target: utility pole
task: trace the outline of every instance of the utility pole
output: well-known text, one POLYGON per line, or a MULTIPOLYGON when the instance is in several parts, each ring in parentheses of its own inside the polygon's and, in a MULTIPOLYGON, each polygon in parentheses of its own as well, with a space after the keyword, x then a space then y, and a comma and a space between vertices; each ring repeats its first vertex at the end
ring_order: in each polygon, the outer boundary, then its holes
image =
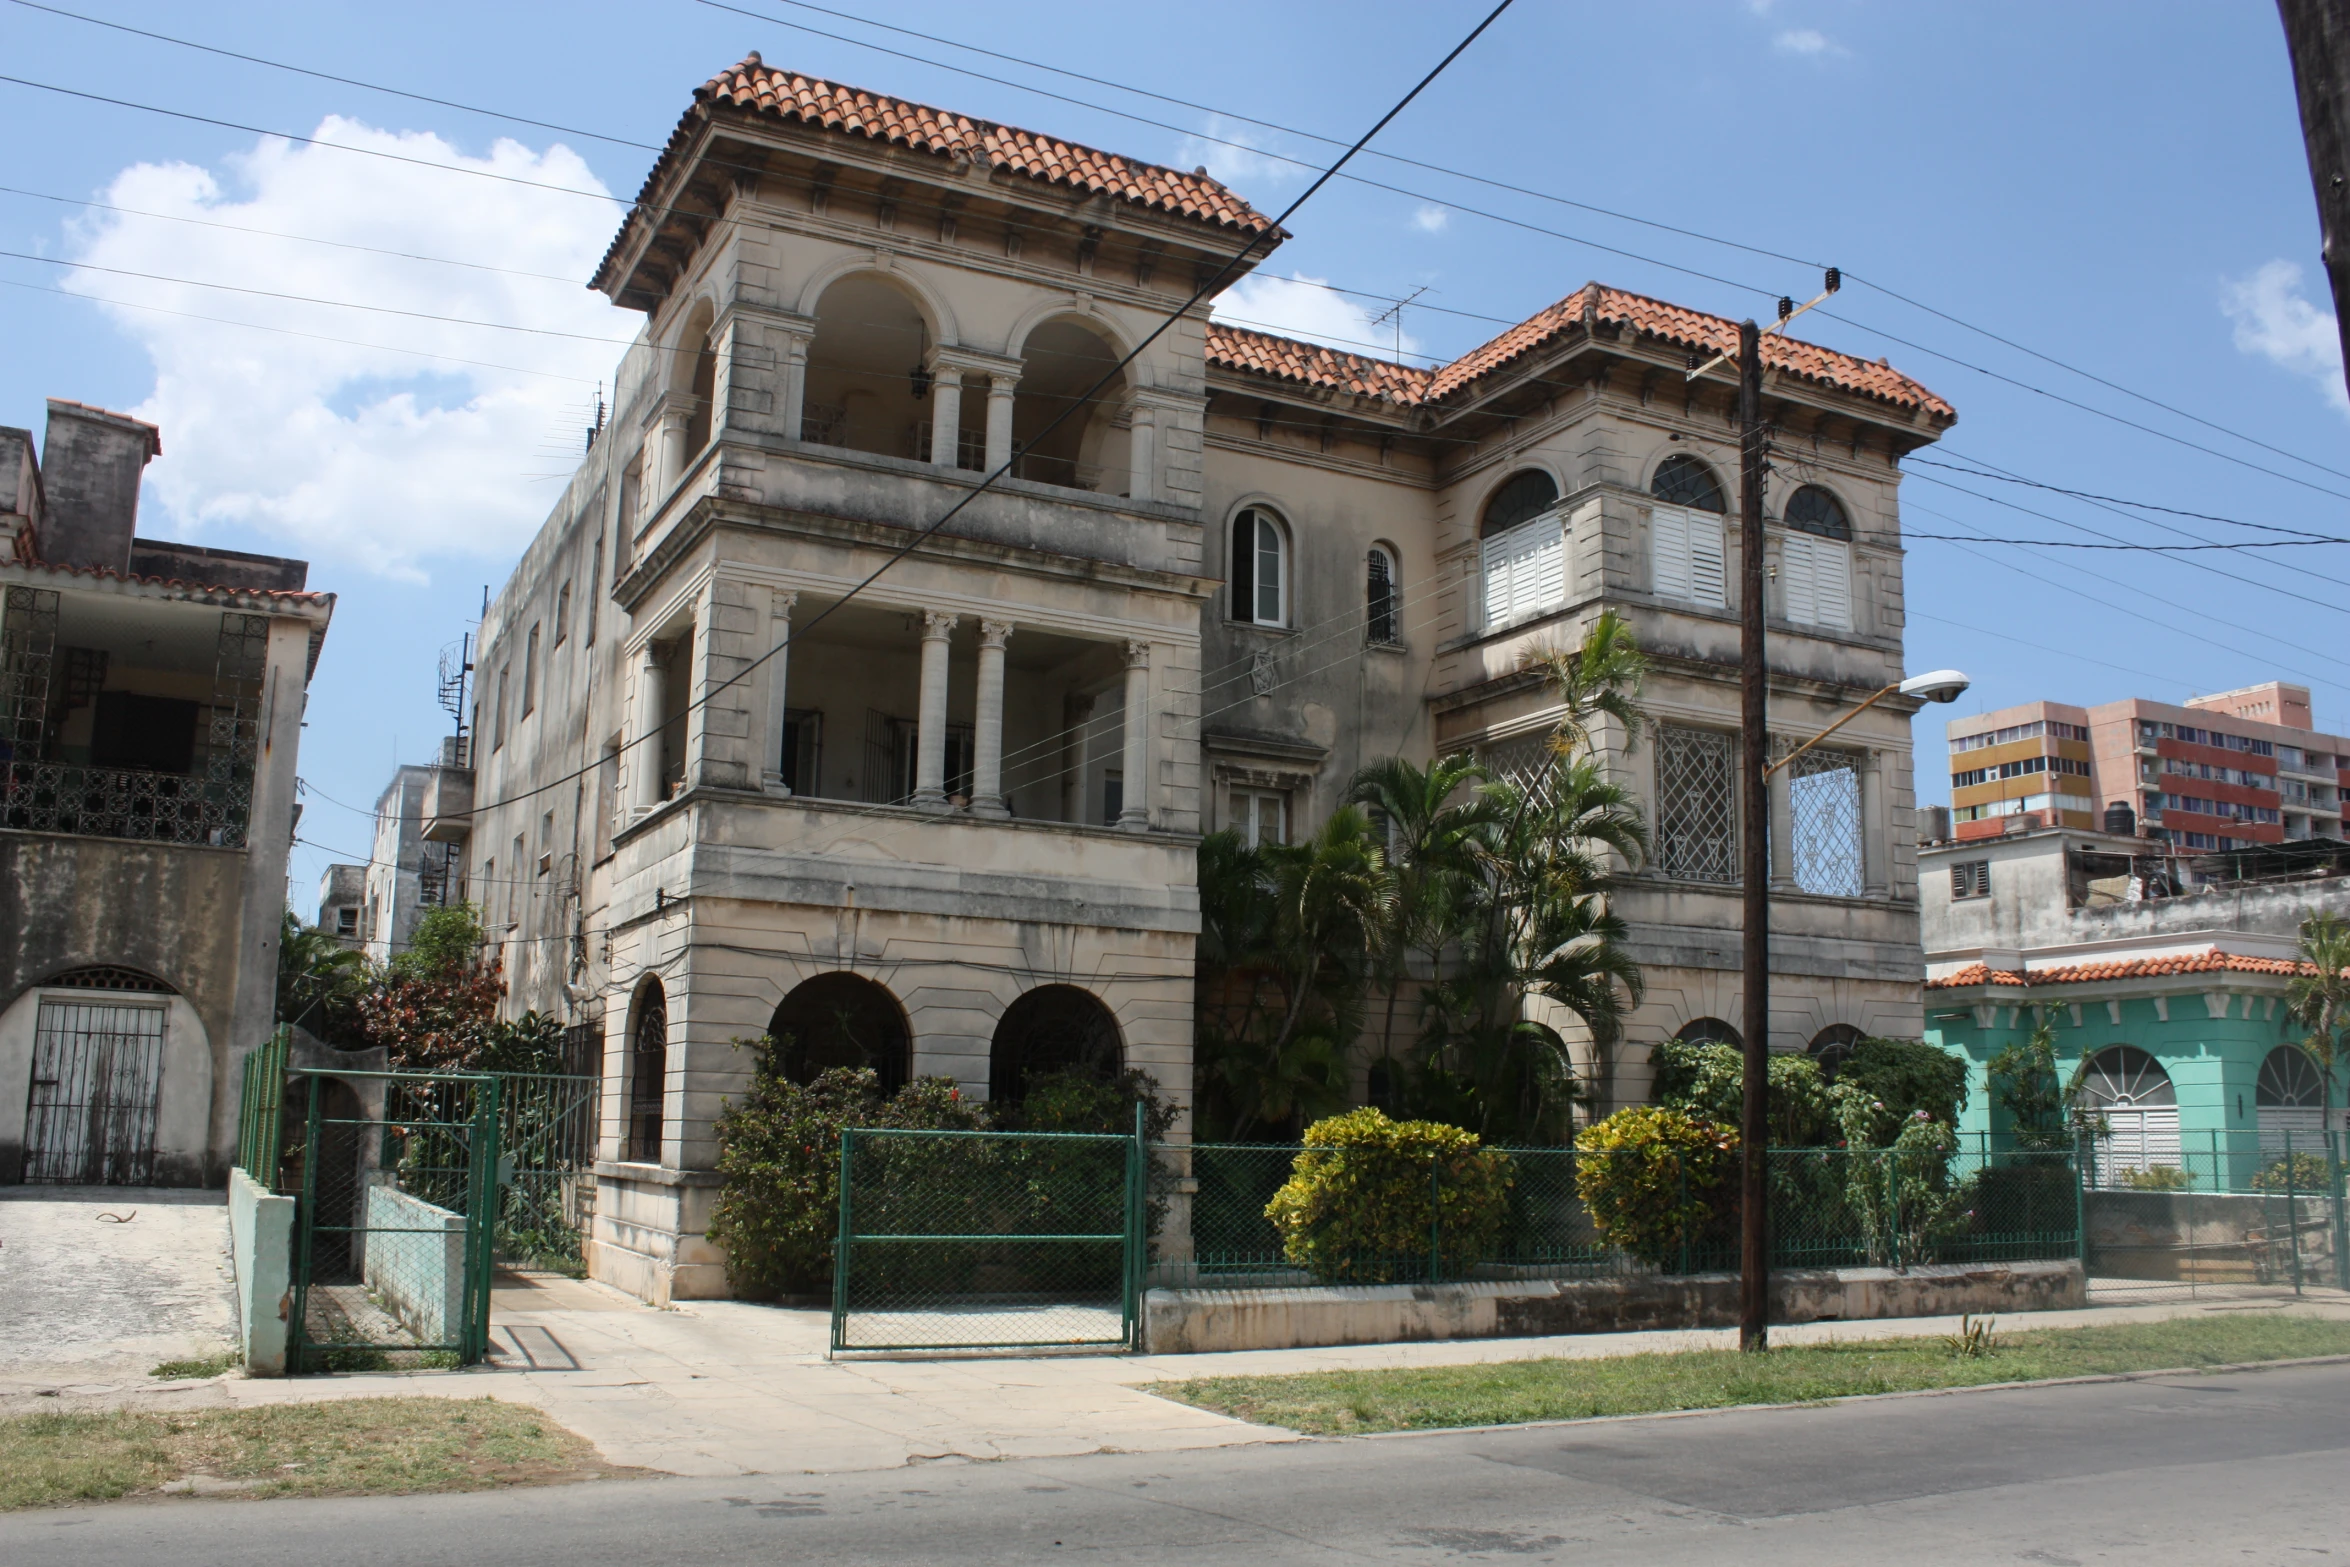
POLYGON ((2328 275, 2344 357, 2346 384, 2350 384, 2350 15, 2338 0, 2279 0, 2321 227, 2321 253, 2328 275))
POLYGON ((1741 1227, 1740 1348, 1748 1353, 1767 1350, 1770 1287, 1767 1185, 1769 1014, 1768 953, 1770 844, 1769 839, 1764 505, 1765 443, 1758 327, 1751 318, 1740 324, 1738 412, 1741 434, 1740 518, 1741 728, 1739 806, 1744 828, 1740 843, 1743 899, 1742 984, 1743 1100, 1741 1130, 1741 1227))

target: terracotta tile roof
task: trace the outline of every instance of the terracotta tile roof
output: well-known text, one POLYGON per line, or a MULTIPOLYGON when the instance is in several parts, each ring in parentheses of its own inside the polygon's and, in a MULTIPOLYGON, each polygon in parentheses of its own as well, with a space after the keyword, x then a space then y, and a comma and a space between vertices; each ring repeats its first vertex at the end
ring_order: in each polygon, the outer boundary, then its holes
MULTIPOLYGON (((1451 363, 1431 371, 1219 324, 1209 328, 1208 353, 1210 364, 1412 403, 1435 403, 1548 344, 1585 321, 1618 324, 1709 355, 1736 347, 1737 322, 1592 283, 1451 363)), ((1957 416, 1950 404, 1891 367, 1794 339, 1765 337, 1762 350, 1766 366, 1807 381, 1872 397, 1904 409, 1922 409, 1936 422, 1951 423, 1957 416)))
POLYGON ((1206 334, 1206 356, 1211 365, 1411 404, 1419 402, 1432 375, 1430 371, 1270 334, 1211 321, 1206 334))
MULTIPOLYGON (((726 107, 975 162, 983 168, 1002 166, 1035 179, 1184 216, 1253 236, 1273 229, 1272 220, 1204 173, 1186 173, 1015 128, 770 67, 754 52, 695 90, 696 108, 726 107)), ((694 127, 697 112, 688 110, 639 197, 640 203, 652 199, 654 188, 694 127)))
POLYGON ((337 600, 334 592, 270 589, 200 583, 182 579, 139 575, 100 566, 81 566, 36 560, 5 563, 22 569, 65 577, 85 578, 94 581, 117 581, 148 587, 164 588, 184 593, 247 601, 266 600, 331 610, 337 600))
POLYGON ((2038 987, 2176 975, 2231 972, 2289 978, 2317 972, 2313 966, 2293 960, 2225 953, 2214 947, 2200 952, 2079 964, 2024 971, 1992 970, 1978 962, 1941 978, 1926 981, 1927 989, 1964 989, 1985 986, 2038 987))

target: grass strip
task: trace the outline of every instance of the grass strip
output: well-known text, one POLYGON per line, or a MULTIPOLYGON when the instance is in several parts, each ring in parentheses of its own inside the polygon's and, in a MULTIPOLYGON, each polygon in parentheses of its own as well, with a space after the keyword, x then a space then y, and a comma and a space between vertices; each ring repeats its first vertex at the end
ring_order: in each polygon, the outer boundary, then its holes
POLYGON ((251 1497, 344 1496, 489 1489, 631 1474, 601 1461, 592 1445, 531 1407, 484 1398, 405 1397, 352 1399, 182 1412, 56 1410, 0 1420, 0 1510, 111 1500, 184 1488, 193 1476, 201 1493, 251 1497))
POLYGON ((204 1379, 219 1375, 239 1365, 242 1358, 240 1351, 232 1348, 208 1356, 162 1362, 151 1369, 149 1376, 160 1379, 204 1379))
POLYGON ((1942 1336, 1783 1347, 1757 1357, 1716 1350, 1435 1367, 1211 1378, 1148 1385, 1162 1396, 1255 1422, 1323 1436, 1818 1401, 1851 1396, 2174 1368, 2224 1365, 2350 1353, 2350 1322, 2261 1312, 2066 1329, 1998 1333, 1991 1354, 1963 1356, 1942 1336))

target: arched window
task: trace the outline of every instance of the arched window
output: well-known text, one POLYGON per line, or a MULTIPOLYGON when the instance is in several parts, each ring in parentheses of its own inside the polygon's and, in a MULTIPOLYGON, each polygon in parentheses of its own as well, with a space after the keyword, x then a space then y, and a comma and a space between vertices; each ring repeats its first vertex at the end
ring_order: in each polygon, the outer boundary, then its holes
POLYGON ((667 1031, 665 992, 658 977, 647 977, 637 997, 628 1104, 627 1158, 633 1162, 657 1163, 661 1156, 665 1106, 667 1031))
POLYGON ((1656 471, 1651 484, 1651 495, 1667 504, 1720 514, 1727 513, 1724 493, 1712 470, 1702 461, 1684 452, 1668 457, 1656 471))
POLYGON ((802 440, 879 454, 924 460, 930 425, 928 401, 930 336, 926 320, 905 292, 883 277, 862 273, 837 280, 825 290, 817 306, 817 325, 809 344, 800 435, 802 440))
POLYGON ((2094 1153, 2099 1184, 2119 1184, 2125 1175, 2156 1167, 2179 1168, 2181 1161, 2176 1088, 2163 1067, 2148 1052, 2123 1044, 2098 1052, 2082 1071, 2083 1105, 2101 1117, 2109 1135, 2096 1140, 2094 1153))
POLYGON ((1862 1030, 1850 1024, 1833 1024, 1820 1031, 1811 1041, 1807 1049, 1825 1075, 1832 1077, 1842 1067, 1852 1050, 1867 1037, 1862 1030))
POLYGON ((777 1047, 775 1059, 788 1080, 804 1085, 826 1070, 837 1068, 870 1068, 877 1073, 883 1094, 893 1093, 911 1080, 910 1031, 898 1002, 884 987, 858 974, 835 972, 813 977, 793 989, 773 1012, 766 1031, 777 1047))
POLYGON ((1848 541, 1852 538, 1852 529, 1845 510, 1832 493, 1817 485, 1805 485, 1795 491, 1786 503, 1783 519, 1787 527, 1829 538, 1848 541))
POLYGON ((1705 1016, 1684 1025, 1675 1035, 1676 1040, 1683 1043, 1719 1043, 1743 1049, 1742 1037, 1737 1029, 1723 1020, 1705 1016))
POLYGON ((1480 537, 1490 537, 1531 519, 1553 505, 1558 498, 1557 484, 1546 471, 1530 469, 1515 474, 1500 485, 1487 500, 1480 524, 1480 537))
MULTIPOLYGON (((715 351, 709 339, 714 313, 705 304, 694 313, 678 342, 677 354, 693 356, 687 386, 692 400, 687 420, 686 449, 688 463, 709 444, 713 431, 713 402, 715 386, 715 351)), ((672 480, 682 476, 670 475, 672 480)))
POLYGON ((2256 1118, 2262 1153, 2282 1156, 2289 1147, 2323 1150, 2322 1134, 2326 1128, 2326 1098, 2322 1077, 2304 1050, 2293 1044, 2273 1048, 2261 1064, 2255 1087, 2256 1118))
POLYGON ((1046 985, 1028 991, 1007 1008, 992 1037, 989 1100, 1005 1104, 1018 1103, 1038 1079, 1058 1073, 1074 1073, 1103 1082, 1116 1077, 1123 1069, 1123 1054, 1116 1022, 1102 1002, 1084 989, 1067 985, 1046 985))
MULTIPOLYGON (((1116 423, 1129 398, 1129 380, 1117 368, 1119 353, 1099 332, 1081 320, 1062 318, 1045 323, 1030 333, 1022 349, 1022 369, 1013 407, 1013 437, 1019 453, 1017 476, 1035 481, 1111 495, 1127 493, 1131 436, 1116 423)), ((963 408, 984 410, 985 399, 966 396, 963 408)))
POLYGON ((1230 556, 1231 618, 1241 622, 1277 627, 1287 623, 1290 599, 1288 533, 1282 521, 1267 508, 1252 507, 1241 510, 1233 519, 1230 556))
POLYGON ((1394 553, 1384 545, 1373 545, 1366 555, 1366 606, 1367 640, 1380 645, 1400 641, 1400 594, 1394 553))

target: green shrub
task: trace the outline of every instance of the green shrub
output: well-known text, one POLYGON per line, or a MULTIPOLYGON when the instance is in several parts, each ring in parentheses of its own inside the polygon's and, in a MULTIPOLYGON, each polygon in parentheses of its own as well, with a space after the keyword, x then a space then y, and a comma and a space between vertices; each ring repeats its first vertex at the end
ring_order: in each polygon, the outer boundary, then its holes
POLYGON ((1430 1121, 1394 1121, 1375 1108, 1363 1108, 1316 1122, 1307 1129, 1291 1175, 1264 1209, 1281 1238, 1286 1258, 1328 1283, 1383 1283, 1426 1276, 1432 1244, 1443 1273, 1458 1277, 1493 1253, 1507 1219, 1513 1163, 1504 1152, 1483 1148, 1475 1133, 1430 1121))
POLYGON ((1715 1217, 1732 1209, 1739 1142, 1732 1127, 1664 1106, 1638 1106, 1621 1110, 1584 1130, 1577 1138, 1577 1191, 1605 1240, 1633 1256, 1660 1266, 1675 1261, 1682 1247, 1700 1240, 1715 1217))
POLYGON ((1144 1136, 1152 1143, 1162 1141, 1180 1114, 1175 1104, 1157 1093, 1155 1080, 1136 1068, 1107 1079, 1076 1069, 1045 1074, 1029 1079, 1017 1104, 989 1106, 996 1126, 1003 1130, 1131 1135, 1134 1129, 1134 1108, 1144 1106, 1144 1136))
POLYGON ((951 1079, 920 1078, 884 1101, 875 1071, 837 1067, 800 1086, 772 1071, 768 1044, 760 1043, 758 1071, 747 1097, 722 1109, 716 1128, 721 1186, 708 1233, 727 1253, 729 1278, 739 1293, 751 1299, 826 1289, 830 1285, 838 1223, 840 1136, 843 1127, 978 1129, 986 1124, 984 1107, 963 1098, 951 1079))
POLYGON ((2180 1167, 2156 1165, 2122 1172, 2121 1179, 2124 1186, 2131 1190, 2154 1192, 2175 1192, 2190 1189, 2194 1182, 2192 1172, 2180 1167))
POLYGON ((1884 1104, 1896 1120, 1908 1122, 1922 1109, 1934 1121, 1954 1126, 1968 1095, 1968 1065, 1963 1056, 1917 1040, 1871 1037, 1856 1043, 1835 1070, 1834 1084, 1884 1104))
MULTIPOLYGON (((1693 1118, 1725 1126, 1740 1126, 1743 1112, 1743 1054, 1737 1047, 1726 1044, 1666 1041, 1650 1051, 1654 1077, 1651 1098, 1655 1105, 1678 1110, 1693 1118)), ((1834 1142, 1836 1121, 1830 1086, 1813 1057, 1780 1052, 1771 1056, 1767 1074, 1770 1148, 1812 1148, 1834 1142)))
POLYGON ((2322 1194, 2331 1190, 2332 1173, 2325 1158, 2317 1153, 2297 1151, 2288 1156, 2275 1159, 2253 1178, 2252 1185, 2257 1190, 2272 1192, 2290 1192, 2298 1194, 2322 1194))

